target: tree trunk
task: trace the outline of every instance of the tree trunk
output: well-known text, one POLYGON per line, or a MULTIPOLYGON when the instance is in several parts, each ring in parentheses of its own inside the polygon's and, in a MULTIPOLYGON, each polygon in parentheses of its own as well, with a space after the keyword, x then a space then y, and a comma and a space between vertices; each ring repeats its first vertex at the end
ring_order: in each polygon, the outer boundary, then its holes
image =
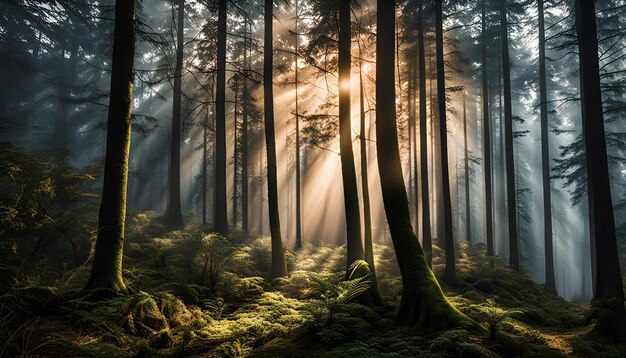
POLYGON ((180 186, 180 147, 181 125, 182 76, 182 70, 184 51, 184 0, 178 0, 177 38, 176 59, 174 74, 173 107, 171 136, 170 155, 169 182, 169 188, 168 207, 166 213, 166 219, 168 224, 172 227, 178 227, 182 225, 182 216, 180 186))
POLYGON ((216 138, 215 193, 215 231, 223 235, 228 235, 229 231, 227 214, 226 165, 226 103, 225 99, 226 73, 227 11, 227 0, 219 0, 218 17, 217 60, 217 78, 216 101, 216 125, 215 132, 216 138))
POLYGON ((241 181, 241 199, 242 221, 242 229, 247 236, 250 230, 249 225, 248 209, 249 205, 249 164, 248 160, 249 152, 249 144, 248 117, 250 96, 248 86, 248 77, 250 68, 249 64, 248 45, 248 40, 246 36, 244 47, 244 65, 245 71, 243 79, 243 97, 242 130, 241 149, 242 153, 241 164, 242 168, 241 181))
POLYGON ((271 278, 286 276, 287 272, 284 249, 281 235, 278 196, 276 147, 275 142, 274 108, 273 89, 273 0, 265 0, 265 23, 264 46, 264 102, 265 124, 265 132, 267 156, 267 166, 268 202, 270 225, 272 258, 271 271, 271 278))
POLYGON ((626 340, 626 313, 624 305, 624 295, 621 271, 620 269, 613 208, 610 185, 601 93, 595 9, 595 0, 576 0, 575 5, 581 75, 581 95, 583 130, 585 141, 587 174, 588 178, 589 226, 592 245, 595 247, 596 267, 594 299, 600 301, 601 307, 595 330, 598 334, 611 335, 615 340, 626 340))
POLYGON ((539 51, 539 73, 540 95, 541 138, 542 146, 542 169, 543 191, 544 227, 545 263, 545 282, 544 287, 547 292, 556 294, 555 272, 554 263, 552 221, 551 196, 550 171, 549 132, 547 97, 545 42, 544 1, 538 0, 539 51))
POLYGON ((493 221, 493 206, 492 183, 492 176, 491 143, 489 95, 487 63, 486 11, 486 0, 482 0, 482 27, 481 31, 482 49, 482 96, 483 138, 484 174, 485 196, 485 219, 487 250, 487 256, 494 256, 493 221))
POLYGON ((295 0, 295 10, 296 14, 295 23, 295 92, 295 138, 296 154, 295 158, 296 192, 296 223, 295 246, 296 250, 302 249, 302 233, 301 210, 302 206, 301 189, 301 180, 300 135, 299 99, 299 71, 298 67, 299 61, 299 37, 298 28, 299 14, 298 12, 299 4, 298 0, 295 0))
POLYGON ((446 101, 445 84, 444 57, 442 0, 435 0, 435 7, 436 31, 436 48, 437 78, 439 125, 440 131, 439 138, 441 157, 440 167, 441 171, 444 218, 443 226, 444 230, 445 269, 444 274, 446 281, 452 281, 456 278, 455 265, 455 245, 452 220, 452 212, 450 190, 447 139, 446 101))
POLYGON ((428 147, 427 112, 426 99, 427 95, 426 86, 426 70, 425 49, 424 36, 423 13, 423 4, 421 0, 419 5, 418 24, 419 80, 419 92, 420 98, 419 102, 420 108, 420 158, 422 209, 422 245, 428 265, 432 267, 432 238, 431 229, 430 206, 429 174, 428 167, 428 147))
POLYGON ((207 104, 206 109, 206 120, 203 126, 203 147, 202 170, 202 224, 205 225, 207 224, 207 164, 208 166, 207 159, 208 132, 209 114, 209 107, 207 104))
POLYGON ((342 181, 343 185, 347 240, 347 264, 346 277, 350 276, 349 266, 355 261, 364 259, 363 245, 361 241, 360 214, 354 158, 352 147, 352 140, 350 99, 351 43, 351 31, 350 0, 340 0, 339 5, 339 129, 340 151, 342 181))
POLYGON ((467 120, 466 95, 465 89, 464 88, 463 99, 463 115, 464 157, 465 195, 465 202, 466 240, 469 243, 471 243, 471 221, 470 188, 470 177, 468 141, 467 120))
POLYGON ((403 281, 403 290, 401 302, 395 321, 399 325, 417 326, 426 328, 443 329, 458 325, 463 322, 473 322, 453 307, 446 299, 435 277, 430 269, 411 225, 407 194, 403 178, 397 133, 395 100, 394 49, 395 1, 378 0, 377 20, 376 63, 376 92, 377 114, 376 126, 377 138, 377 158, 385 211, 403 281))
POLYGON ((519 269, 518 237, 517 216, 517 208, 515 178, 513 131, 513 122, 512 115, 510 65, 508 43, 508 34, 507 11, 506 1, 502 1, 500 9, 500 30, 502 49, 502 62, 504 94, 504 109, 506 168, 507 198, 509 238, 509 264, 518 271, 519 269))
POLYGON ((107 141, 102 200, 99 213, 98 234, 95 246, 94 257, 87 288, 105 288, 121 292, 128 292, 122 277, 122 266, 126 204, 126 195, 128 176, 128 161, 131 139, 131 118, 133 77, 135 42, 135 1, 117 0, 115 10, 115 22, 109 107, 107 126, 107 141))
POLYGON ((238 152, 239 148, 237 135, 238 135, 237 123, 238 109, 238 96, 237 91, 235 91, 234 112, 234 123, 233 130, 234 128, 233 153, 233 179, 232 214, 232 226, 236 228, 238 221, 238 207, 237 203, 238 199, 238 173, 239 169, 238 160, 238 152))

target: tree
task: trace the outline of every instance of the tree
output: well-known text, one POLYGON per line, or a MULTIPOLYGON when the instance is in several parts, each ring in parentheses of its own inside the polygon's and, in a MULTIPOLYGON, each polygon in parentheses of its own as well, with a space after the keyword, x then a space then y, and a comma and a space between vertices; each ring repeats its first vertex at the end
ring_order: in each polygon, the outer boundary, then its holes
POLYGON ((493 221, 492 173, 491 158, 491 141, 490 118, 489 113, 490 109, 489 104, 488 68, 487 57, 487 45, 486 0, 482 0, 481 5, 482 14, 481 19, 481 34, 482 60, 481 64, 482 70, 482 116, 483 138, 484 174, 485 198, 485 215, 486 219, 485 224, 487 248, 487 256, 494 256, 493 221))
POLYGON ((447 108, 446 101, 445 78, 443 44, 443 21, 442 0, 435 0, 436 46, 437 80, 437 91, 440 136, 439 145, 440 143, 441 162, 440 166, 442 181, 444 220, 443 224, 444 228, 445 268, 444 276, 447 281, 451 281, 455 279, 456 275, 455 270, 455 245, 452 220, 452 214, 449 173, 447 139, 447 124, 446 117, 447 108))
POLYGON ((422 246, 425 253, 428 264, 432 267, 432 242, 430 208, 429 173, 428 170, 428 152, 427 113, 426 98, 427 94, 426 89, 426 65, 424 35, 423 12, 423 4, 421 0, 419 1, 418 24, 419 78, 419 98, 420 114, 420 162, 421 186, 422 208, 422 246))
POLYGON ((407 194, 403 179, 397 133, 395 100, 394 45, 395 17, 395 1, 377 0, 376 82, 376 97, 377 109, 376 132, 377 159, 385 211, 396 255, 400 268, 403 285, 402 297, 395 321, 397 325, 417 326, 426 328, 443 329, 458 325, 463 322, 474 322, 453 307, 445 297, 426 259, 412 228, 407 194))
POLYGON ((89 280, 86 286, 89 289, 104 288, 124 293, 128 291, 122 277, 122 265, 126 208, 126 195, 128 176, 128 159, 130 150, 132 97, 135 42, 135 1, 116 0, 115 9, 115 23, 112 59, 111 87, 107 126, 107 141, 102 200, 99 213, 98 234, 95 246, 94 257, 89 280))
POLYGON ((596 332, 621 340, 626 339, 626 310, 624 306, 624 293, 619 260, 609 176, 601 91, 596 22, 595 0, 576 0, 575 9, 580 63, 581 99, 583 131, 586 153, 586 168, 588 184, 588 190, 590 237, 595 253, 595 263, 596 267, 594 299, 601 303, 601 312, 595 327, 596 332))
POLYGON ((544 288, 549 292, 555 294, 557 293, 556 288, 554 264, 552 222, 551 194, 550 173, 549 131, 546 74, 545 35, 544 6, 544 0, 538 0, 538 19, 539 41, 539 68, 540 102, 541 134, 542 156, 542 171, 544 223, 545 280, 544 288))
POLYGON ((339 81, 339 133, 341 168, 344 197, 344 206, 346 218, 347 246, 347 255, 346 278, 350 275, 349 267, 353 262, 364 259, 363 246, 361 240, 360 215, 355 166, 352 145, 352 139, 350 97, 351 85, 350 81, 351 63, 351 18, 350 0, 339 0, 339 7, 339 81))
POLYGON ((264 102, 265 124, 265 133, 267 157, 267 169, 268 203, 270 224, 271 240, 272 261, 271 268, 271 278, 286 276, 287 272, 284 249, 281 235, 278 198, 277 167, 275 136, 274 113, 273 82, 273 0, 265 0, 265 15, 264 20, 265 24, 264 45, 264 67, 263 71, 264 79, 264 102))
POLYGON ((219 0, 218 11, 217 62, 216 117, 216 129, 215 180, 215 193, 214 202, 215 222, 214 230, 224 236, 228 235, 229 229, 228 225, 227 210, 226 175, 226 101, 225 97, 226 81, 226 52, 227 30, 226 26, 227 22, 227 0, 219 0))
POLYGON ((295 237, 297 251, 302 248, 302 217, 301 213, 302 205, 302 200, 301 196, 302 192, 301 186, 302 182, 301 177, 301 165, 300 150, 301 146, 300 137, 300 126, 299 103, 299 67, 299 50, 300 36, 298 27, 299 19, 299 4, 298 0, 295 0, 295 71, 295 140, 296 154, 295 159, 296 163, 295 167, 296 181, 296 239, 295 237))
POLYGON ((177 35, 176 58, 176 63, 174 73, 173 106, 170 152, 169 185, 168 208, 167 207, 166 220, 170 226, 175 227, 182 225, 182 217, 180 187, 180 157, 181 115, 182 85, 182 71, 184 51, 184 0, 178 0, 177 35))

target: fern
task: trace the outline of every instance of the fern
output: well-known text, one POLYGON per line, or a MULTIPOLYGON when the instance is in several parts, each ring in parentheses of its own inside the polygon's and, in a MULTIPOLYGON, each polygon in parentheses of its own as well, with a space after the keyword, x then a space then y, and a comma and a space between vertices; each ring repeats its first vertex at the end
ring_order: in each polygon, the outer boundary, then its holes
POLYGON ((367 263, 362 260, 357 260, 349 266, 350 274, 346 281, 335 282, 330 279, 314 274, 309 278, 318 286, 318 290, 321 292, 320 299, 315 302, 309 311, 315 312, 322 317, 324 312, 327 316, 327 324, 331 323, 337 310, 341 305, 349 303, 369 290, 372 285, 372 281, 368 279, 372 274, 367 263))

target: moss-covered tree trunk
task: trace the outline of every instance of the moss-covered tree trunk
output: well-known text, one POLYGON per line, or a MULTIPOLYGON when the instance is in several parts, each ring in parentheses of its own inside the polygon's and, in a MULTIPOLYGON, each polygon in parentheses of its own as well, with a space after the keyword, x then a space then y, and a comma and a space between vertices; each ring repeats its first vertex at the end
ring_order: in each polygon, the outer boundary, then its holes
POLYGON ((227 214, 226 163, 226 100, 225 96, 226 84, 226 52, 227 30, 227 0, 219 0, 218 9, 218 26, 217 49, 216 110, 215 145, 216 154, 215 155, 215 207, 214 209, 215 231, 223 235, 228 235, 229 231, 227 214))
POLYGON ((432 266, 432 237, 431 228, 430 205, 429 173, 428 166, 428 135, 427 110, 426 67, 423 10, 423 2, 420 0, 418 14, 418 44, 419 58, 418 62, 419 70, 419 108, 420 118, 419 122, 420 140, 420 171, 421 177, 422 217, 422 246, 429 266, 432 266))
POLYGON ((484 184, 485 196, 485 237, 487 245, 487 256, 494 256, 493 219, 493 198, 491 143, 491 131, 489 99, 487 51, 487 37, 486 33, 487 29, 486 18, 486 0, 482 0, 481 5, 481 25, 482 59, 481 64, 482 70, 482 117, 483 139, 484 184))
POLYGON ((127 289, 122 277, 122 267, 126 205, 126 197, 128 174, 128 161, 131 139, 131 120, 133 77, 135 44, 135 1, 117 0, 115 10, 115 22, 109 107, 107 126, 107 141, 102 200, 99 214, 98 231, 90 277, 86 287, 90 289, 97 288, 104 288, 125 293, 127 289))
POLYGON ((444 213, 443 220, 443 238, 445 254, 445 269, 444 273, 446 281, 453 281, 456 277, 455 254, 455 244, 452 217, 452 211, 450 189, 447 140, 447 114, 445 80, 445 73, 443 33, 443 21, 442 0, 435 0, 435 7, 436 56, 437 70, 437 79, 439 126, 439 139, 441 158, 440 166, 441 174, 441 178, 443 206, 444 213))
POLYGON ((575 7, 579 50, 581 85, 581 95, 583 130, 586 153, 586 165, 588 185, 589 223, 592 244, 595 249, 596 267, 594 299, 599 301, 601 308, 595 330, 602 335, 609 335, 618 340, 626 340, 626 311, 624 305, 624 293, 618 253, 607 154, 600 80, 596 23, 595 0, 576 0, 575 7))
POLYGON ((445 297, 425 258, 411 225, 407 194, 402 173, 396 123, 394 57, 395 1, 378 0, 377 16, 376 67, 376 92, 377 114, 376 126, 377 138, 377 159, 385 211, 403 282, 403 291, 400 306, 395 320, 396 324, 438 329, 455 326, 464 321, 473 322, 452 306, 445 297))
POLYGON ((267 158, 268 203, 271 238, 271 249, 272 253, 271 274, 271 278, 286 276, 287 272, 284 249, 281 233, 280 225, 278 195, 276 150, 275 137, 274 110, 273 87, 273 0, 265 0, 265 11, 264 58, 264 99, 265 131, 267 158))
POLYGON ((174 72, 173 107, 170 149, 169 184, 166 218, 168 224, 173 227, 179 227, 182 223, 182 216, 180 186, 180 158, 181 116, 182 86, 182 70, 184 51, 184 0, 178 0, 177 33, 176 62, 174 72))
POLYGON ((507 198, 508 223, 509 245, 509 264, 518 271, 519 269, 518 235, 517 216, 517 209, 515 167, 515 161, 513 135, 513 122, 511 92, 511 85, 510 64, 508 44, 508 32, 507 9, 506 1, 503 0, 500 6, 500 28, 502 59, 502 69, 504 96, 504 109, 505 141, 507 198))
MULTIPOLYGON (((246 234, 249 234, 249 216, 248 212, 249 208, 249 127, 248 113, 250 109, 250 96, 248 84, 248 77, 250 71, 248 49, 248 38, 244 38, 244 45, 243 56, 244 54, 243 64, 244 68, 242 101, 243 101, 242 123, 241 154, 241 197, 242 229, 246 234)), ((251 25, 247 22, 245 26, 246 28, 251 25)), ((249 32, 245 34, 249 37, 249 32)))

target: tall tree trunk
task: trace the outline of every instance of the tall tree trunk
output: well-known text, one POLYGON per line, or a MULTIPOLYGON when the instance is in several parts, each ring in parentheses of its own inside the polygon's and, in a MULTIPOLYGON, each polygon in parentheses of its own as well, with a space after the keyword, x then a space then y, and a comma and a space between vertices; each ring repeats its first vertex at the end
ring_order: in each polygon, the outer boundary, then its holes
MULTIPOLYGON (((371 212, 369 190, 368 159, 367 154, 367 137, 365 131, 366 121, 364 84, 362 70, 362 60, 360 60, 359 67, 360 107, 360 131, 359 135, 360 153, 361 176, 362 194, 364 218, 364 242, 365 260, 369 265, 372 271, 375 272, 375 266, 373 248, 372 231, 371 212)), ((359 54, 360 52, 360 43, 359 45, 359 54)), ((361 59, 361 54, 359 56, 361 59)))
POLYGON ((481 6, 482 8, 482 15, 481 20, 482 26, 481 30, 482 52, 482 96, 483 142, 484 170, 485 200, 485 224, 486 230, 487 256, 494 256, 493 221, 492 169, 491 150, 491 141, 489 95, 488 79, 487 46, 487 39, 486 32, 487 28, 486 21, 486 0, 482 0, 481 6))
POLYGON ((207 224, 207 165, 208 165, 207 161, 208 159, 207 154, 208 136, 209 112, 209 107, 207 104, 206 109, 206 118, 205 122, 203 126, 203 147, 202 170, 202 224, 205 225, 207 224))
POLYGON ((471 244, 471 221, 470 188, 470 177, 468 141, 468 132, 466 100, 466 93, 464 88, 463 99, 463 115, 464 157, 465 195, 465 201, 466 241, 471 244))
POLYGON ((115 10, 115 22, 109 107, 107 126, 107 141, 102 200, 99 213, 98 234, 95 246, 94 257, 87 288, 105 288, 122 292, 128 292, 122 277, 122 265, 126 208, 126 195, 128 176, 128 162, 131 140, 131 120, 133 77, 135 42, 135 1, 117 0, 115 10))
POLYGON ((351 46, 351 27, 350 0, 339 0, 339 133, 341 168, 343 186, 347 239, 347 264, 346 277, 350 276, 349 266, 355 261, 364 259, 363 245, 361 239, 360 214, 355 167, 352 143, 350 96, 351 46))
POLYGON ((219 0, 218 17, 217 60, 216 118, 216 125, 215 132, 216 138, 215 193, 215 231, 223 235, 228 235, 229 231, 227 214, 226 163, 226 102, 225 98, 226 78, 227 12, 227 0, 219 0))
POLYGON ((441 171, 444 218, 443 226, 444 230, 445 269, 444 274, 446 280, 451 281, 456 278, 455 265, 455 246, 452 217, 448 158, 447 137, 447 126, 446 105, 444 53, 442 0, 435 0, 436 48, 437 75, 438 105, 440 134, 439 132, 440 141, 441 163, 440 167, 441 171))
POLYGON ((518 271, 519 269, 518 236, 517 217, 517 203, 516 196, 514 154, 512 106, 511 101, 511 89, 510 66, 508 43, 508 35, 507 8, 506 1, 502 1, 500 8, 500 30, 502 50, 502 62, 504 94, 504 112, 506 167, 507 201, 509 237, 509 264, 518 271))
POLYGON ((232 226, 236 228, 238 221, 238 207, 237 203, 238 199, 238 173, 239 169, 238 160, 238 151, 239 149, 237 136, 238 134, 237 124, 238 108, 237 104, 238 102, 238 96, 237 91, 235 91, 234 112, 234 137, 233 144, 234 142, 233 155, 233 195, 232 199, 233 203, 232 208, 232 226))
MULTIPOLYGON (((248 50, 248 39, 246 36, 244 43, 244 67, 245 69, 243 79, 243 97, 242 130, 241 149, 242 153, 241 164, 242 168, 241 181, 242 186, 241 191, 242 229, 247 236, 250 230, 249 225, 249 216, 248 212, 249 204, 249 164, 248 160, 249 152, 249 128, 248 117, 250 96, 248 86, 248 77, 250 68, 248 50)), ((246 33, 247 37, 251 34, 246 33)))
POLYGON ((178 0, 177 35, 176 61, 174 73, 173 106, 170 155, 169 182, 169 188, 168 205, 166 217, 168 225, 175 227, 181 226, 183 221, 182 216, 180 186, 180 148, 181 126, 182 77, 182 70, 184 51, 184 0, 178 0))
POLYGON ((595 288, 594 299, 600 301, 601 307, 599 316, 594 330, 603 335, 611 335, 614 339, 622 341, 626 339, 626 312, 624 304, 624 293, 618 253, 613 206, 612 202, 603 113, 599 66, 596 21, 595 0, 576 0, 575 5, 581 75, 581 94, 583 133, 585 141, 588 188, 589 218, 591 241, 595 248, 596 262, 595 288))
POLYGON ((431 229, 430 206, 429 172, 428 169, 428 131, 426 97, 427 97, 426 84, 426 70, 425 47, 424 35, 423 12, 423 2, 420 0, 419 5, 418 23, 419 79, 419 90, 420 100, 419 99, 420 112, 420 161, 421 183, 422 209, 422 245, 428 265, 432 267, 432 238, 431 229))
POLYGON ((298 0, 295 0, 295 11, 296 15, 295 22, 295 91, 295 138, 296 154, 295 158, 296 191, 296 226, 295 243, 296 250, 302 249, 302 232, 301 211, 302 207, 301 188, 301 166, 300 149, 301 145, 300 140, 300 128, 299 105, 299 71, 298 67, 299 61, 299 30, 298 26, 299 18, 299 4, 298 0))
POLYGON ((271 240, 272 261, 271 268, 271 277, 275 278, 287 275, 285 256, 280 227, 277 175, 277 166, 275 136, 274 113, 273 84, 273 0, 265 0, 265 23, 264 46, 264 102, 265 124, 265 132, 267 155, 267 166, 268 202, 270 224, 271 240))
POLYGON ((544 4, 544 0, 538 0, 539 51, 539 67, 540 101, 541 132, 542 152, 542 169, 543 191, 544 227, 545 263, 545 282, 544 287, 547 292, 556 294, 555 272, 554 263, 552 221, 551 196, 550 171, 549 132, 547 97, 546 70, 545 39, 544 4))
POLYGON ((377 157, 384 207, 403 281, 403 291, 399 309, 395 320, 395 324, 438 329, 445 329, 471 320, 454 308, 445 297, 425 258, 411 224, 407 194, 403 178, 397 133, 395 100, 394 49, 395 1, 385 0, 378 0, 377 14, 376 69, 377 76, 376 87, 377 118, 376 122, 377 142, 377 157))

